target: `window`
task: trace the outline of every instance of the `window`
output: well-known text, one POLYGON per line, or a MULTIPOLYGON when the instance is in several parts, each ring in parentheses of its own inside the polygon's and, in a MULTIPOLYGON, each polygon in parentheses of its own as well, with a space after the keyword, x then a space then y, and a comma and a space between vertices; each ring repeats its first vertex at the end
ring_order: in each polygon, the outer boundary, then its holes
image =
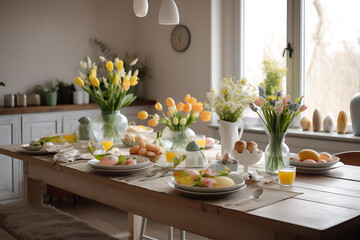
POLYGON ((351 99, 360 89, 360 18, 358 12, 360 8, 360 0, 301 0, 297 1, 291 0, 241 0, 238 8, 240 33, 238 37, 240 42, 239 61, 240 77, 245 77, 258 85, 263 79, 262 62, 268 58, 278 61, 284 65, 286 62, 287 74, 283 87, 287 93, 295 97, 304 95, 306 104, 310 108, 304 113, 310 117, 317 107, 324 117, 330 112, 336 120, 338 113, 342 110, 346 111, 350 122, 350 115, 349 104, 351 99), (294 50, 291 59, 287 51, 286 58, 282 57, 283 50, 289 42, 294 50))

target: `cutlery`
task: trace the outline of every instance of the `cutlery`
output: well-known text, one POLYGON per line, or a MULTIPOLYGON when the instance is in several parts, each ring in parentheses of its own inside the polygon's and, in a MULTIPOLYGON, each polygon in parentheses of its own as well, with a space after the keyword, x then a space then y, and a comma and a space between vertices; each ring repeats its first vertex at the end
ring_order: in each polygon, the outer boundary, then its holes
POLYGON ((161 169, 154 169, 150 171, 145 174, 138 174, 129 176, 119 179, 120 180, 126 181, 127 182, 136 178, 141 177, 151 177, 156 175, 161 169))
POLYGON ((170 169, 168 168, 164 169, 163 169, 160 171, 158 172, 161 172, 160 175, 156 175, 156 174, 152 176, 143 178, 141 179, 139 179, 139 181, 143 181, 151 179, 159 178, 167 176, 170 171, 170 169))
POLYGON ((229 204, 225 204, 225 206, 229 206, 233 205, 238 206, 247 201, 259 198, 263 193, 263 189, 261 188, 260 188, 256 190, 252 193, 252 195, 248 197, 235 202, 229 204))

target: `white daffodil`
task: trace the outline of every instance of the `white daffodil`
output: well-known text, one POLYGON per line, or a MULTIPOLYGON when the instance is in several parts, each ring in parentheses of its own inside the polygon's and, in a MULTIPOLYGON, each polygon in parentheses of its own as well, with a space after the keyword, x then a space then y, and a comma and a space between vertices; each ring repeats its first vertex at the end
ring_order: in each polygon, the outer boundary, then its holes
POLYGON ((187 120, 184 118, 183 117, 180 121, 180 125, 184 126, 185 125, 187 120))
POLYGON ((99 58, 101 62, 105 62, 106 61, 105 57, 101 56, 99 58))
POLYGON ((178 118, 174 117, 176 118, 173 118, 173 123, 174 125, 178 125, 179 121, 178 118))
POLYGON ((127 74, 128 78, 130 79, 132 72, 130 69, 129 72, 127 74))
POLYGON ((85 62, 81 61, 80 60, 80 65, 83 70, 87 70, 87 66, 85 62))
POLYGON ((132 62, 131 60, 130 66, 132 66, 136 64, 138 60, 138 58, 135 58, 132 62))
POLYGON ((134 76, 138 76, 139 72, 139 71, 140 70, 136 69, 133 75, 134 76))
POLYGON ((92 66, 92 62, 90 58, 91 57, 87 57, 87 64, 88 68, 90 66, 92 66))
POLYGON ((114 66, 117 66, 119 61, 119 58, 115 58, 114 62, 114 66))

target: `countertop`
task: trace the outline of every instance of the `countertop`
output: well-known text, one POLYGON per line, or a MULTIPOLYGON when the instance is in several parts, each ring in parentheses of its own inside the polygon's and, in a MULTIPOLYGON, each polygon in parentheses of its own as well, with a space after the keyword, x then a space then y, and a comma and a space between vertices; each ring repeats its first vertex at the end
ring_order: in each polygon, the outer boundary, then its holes
MULTIPOLYGON (((16 107, 11 108, 5 107, 0 107, 0 115, 18 114, 31 113, 51 112, 62 111, 86 110, 91 109, 97 109, 98 105, 95 103, 91 103, 89 104, 84 104, 80 105, 72 104, 61 104, 54 106, 38 106, 16 107)), ((128 106, 135 106, 152 105, 156 103, 154 100, 150 100, 141 99, 137 100, 136 100, 131 104, 128 106)))

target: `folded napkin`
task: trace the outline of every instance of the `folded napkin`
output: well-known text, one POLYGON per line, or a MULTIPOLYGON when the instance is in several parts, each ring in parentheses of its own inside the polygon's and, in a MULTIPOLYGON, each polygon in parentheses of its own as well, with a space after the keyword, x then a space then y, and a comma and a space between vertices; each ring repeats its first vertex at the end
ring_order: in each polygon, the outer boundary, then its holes
POLYGON ((54 156, 54 158, 53 158, 55 162, 65 163, 66 162, 71 162, 75 161, 76 157, 81 154, 79 154, 79 150, 78 150, 74 148, 69 148, 61 150, 56 154, 54 156))

